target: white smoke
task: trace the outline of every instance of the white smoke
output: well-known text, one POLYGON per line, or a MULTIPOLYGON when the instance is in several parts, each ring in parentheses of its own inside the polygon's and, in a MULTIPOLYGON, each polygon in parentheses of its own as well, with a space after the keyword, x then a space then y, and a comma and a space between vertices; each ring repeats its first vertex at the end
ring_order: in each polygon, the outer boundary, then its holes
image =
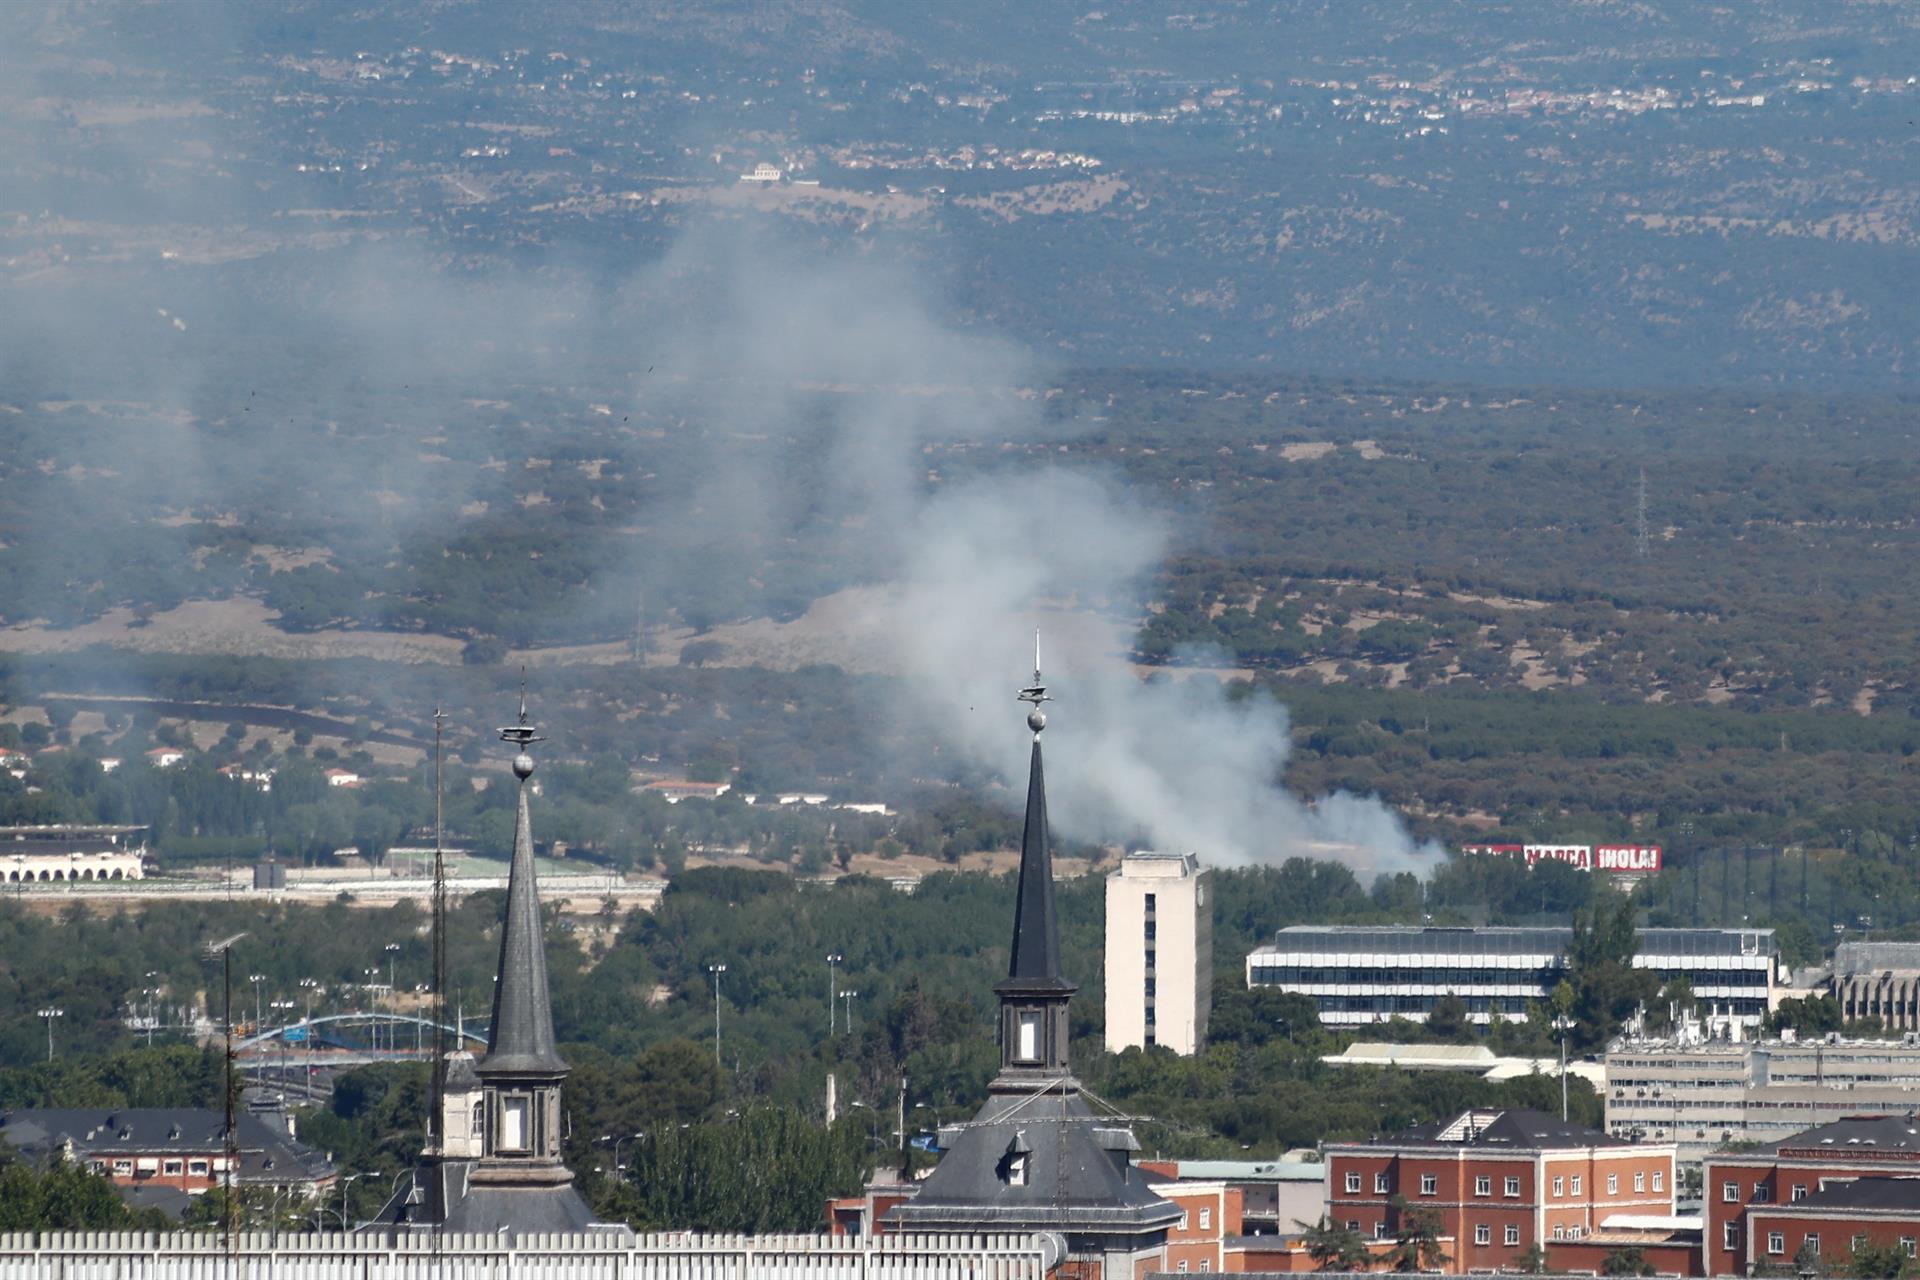
POLYGON ((1035 442, 1072 437, 1072 424, 1049 423, 1029 389, 1038 379, 1008 347, 945 324, 908 276, 872 261, 807 260, 731 233, 704 234, 674 259, 679 280, 701 279, 699 314, 662 359, 689 376, 678 393, 700 399, 718 377, 757 387, 756 428, 817 431, 827 476, 743 472, 737 460, 714 459, 687 491, 704 496, 685 524, 697 534, 702 519, 754 520, 810 504, 861 530, 858 563, 885 566, 885 589, 866 593, 861 630, 910 689, 909 723, 973 767, 988 769, 1016 787, 1023 783, 1027 739, 1015 693, 1031 669, 1034 628, 1045 630, 1045 674, 1057 697, 1048 734, 1049 810, 1063 833, 1084 839, 1141 840, 1164 850, 1194 851, 1213 865, 1245 865, 1298 855, 1337 858, 1364 872, 1423 871, 1435 850, 1417 848, 1394 813, 1377 799, 1337 794, 1306 805, 1280 785, 1290 750, 1286 710, 1268 696, 1231 700, 1218 680, 1143 679, 1126 655, 1144 611, 1143 591, 1169 548, 1170 522, 1115 481, 1035 442), (1005 455, 1008 461, 928 484, 928 446, 939 459, 949 445, 972 445, 966 456, 1005 455), (796 387, 842 389, 827 411, 796 387))

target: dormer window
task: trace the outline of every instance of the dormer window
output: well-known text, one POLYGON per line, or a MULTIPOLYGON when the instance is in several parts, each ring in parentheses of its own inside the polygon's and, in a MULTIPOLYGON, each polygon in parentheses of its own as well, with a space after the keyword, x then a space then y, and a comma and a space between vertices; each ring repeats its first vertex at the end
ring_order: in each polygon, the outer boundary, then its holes
POLYGON ((1030 1172, 1031 1148, 1024 1130, 1018 1130, 1011 1140, 996 1167, 996 1173, 1006 1186, 1024 1186, 1028 1184, 1030 1172))
POLYGON ((1015 1060, 1025 1063, 1036 1063, 1041 1061, 1041 1047, 1042 1015, 1039 1011, 1022 1011, 1017 1014, 1015 1060))

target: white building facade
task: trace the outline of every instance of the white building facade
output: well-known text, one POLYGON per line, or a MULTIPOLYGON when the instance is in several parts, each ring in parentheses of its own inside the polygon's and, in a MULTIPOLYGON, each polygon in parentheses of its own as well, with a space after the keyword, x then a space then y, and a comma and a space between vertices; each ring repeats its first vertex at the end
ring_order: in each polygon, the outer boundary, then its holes
POLYGON ((1605 1125, 1612 1136, 1676 1143, 1682 1162, 1697 1163, 1710 1151, 1730 1142, 1772 1143, 1846 1117, 1871 1113, 1909 1114, 1920 1108, 1920 1032, 1892 1040, 1815 1039, 1748 1042, 1623 1042, 1605 1055, 1605 1125))
POLYGON ((1112 1051, 1160 1044, 1188 1056, 1204 1048, 1213 977, 1213 907, 1210 871, 1199 866, 1196 855, 1140 852, 1127 855, 1106 881, 1105 994, 1106 1047, 1112 1051))
MULTIPOLYGON (((1254 949, 1245 960, 1248 986, 1270 986, 1312 997, 1325 1025, 1356 1026, 1402 1018, 1423 1023, 1437 1000, 1452 994, 1464 1000, 1474 1023, 1523 1018, 1531 1004, 1545 999, 1565 974, 1570 928, 1295 926, 1279 930, 1273 942, 1254 949)), ((1633 967, 1652 970, 1664 983, 1676 977, 1686 978, 1698 1003, 1697 1013, 1710 1027, 1756 1030, 1779 1001, 1777 949, 1772 929, 1641 929, 1633 967)))

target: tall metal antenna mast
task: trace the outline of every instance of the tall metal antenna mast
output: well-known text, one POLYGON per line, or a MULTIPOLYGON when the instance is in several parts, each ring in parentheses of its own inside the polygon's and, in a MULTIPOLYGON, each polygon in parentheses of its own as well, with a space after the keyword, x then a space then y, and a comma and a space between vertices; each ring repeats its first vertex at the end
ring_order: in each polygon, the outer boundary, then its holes
POLYGON ((432 1011, 434 1055, 430 1070, 430 1106, 428 1124, 429 1146, 437 1156, 444 1153, 443 1115, 446 1044, 445 1020, 447 910, 443 834, 443 730, 448 715, 438 706, 433 714, 435 763, 435 812, 432 904, 432 1011))
POLYGON ((1639 471, 1637 503, 1636 553, 1639 558, 1644 559, 1649 555, 1650 541, 1648 514, 1648 487, 1646 470, 1643 464, 1639 471))
POLYGON ((231 1275, 234 1262, 236 1197, 239 1191, 237 1174, 238 1156, 235 1109, 234 1074, 235 1055, 231 1006, 232 986, 231 952, 233 945, 248 935, 244 931, 206 946, 208 958, 218 956, 223 962, 224 1118, 223 1144, 225 1164, 223 1216, 223 1242, 231 1275))

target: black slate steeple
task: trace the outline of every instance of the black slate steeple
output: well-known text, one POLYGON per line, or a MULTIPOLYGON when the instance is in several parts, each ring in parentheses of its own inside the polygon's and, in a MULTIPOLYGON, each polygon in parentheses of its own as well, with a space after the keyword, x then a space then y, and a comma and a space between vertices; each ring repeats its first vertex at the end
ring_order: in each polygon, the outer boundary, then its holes
POLYGON ((1033 739, 1009 975, 994 988, 1001 1004, 1001 1070, 994 1083, 995 1090, 1016 1091, 1048 1086, 1069 1074, 1067 1004, 1077 987, 1062 976, 1047 816, 1041 735, 1048 723, 1040 705, 1050 700, 1040 676, 1037 651, 1033 684, 1022 690, 1018 698, 1032 705, 1027 720, 1033 739))
POLYGON ((528 798, 529 779, 534 763, 525 748, 537 739, 526 726, 524 707, 520 725, 501 730, 502 736, 522 748, 512 763, 518 783, 516 827, 495 987, 489 1049, 477 1069, 483 1080, 488 1074, 541 1072, 563 1075, 568 1069, 555 1045, 528 798))
POLYGON ((561 1123, 560 1092, 568 1068, 555 1047, 546 959, 529 810, 529 780, 536 763, 527 749, 541 738, 529 722, 523 692, 518 723, 499 730, 501 739, 519 748, 511 764, 518 786, 516 829, 496 981, 488 1051, 475 1068, 483 1086, 484 1128, 483 1157, 472 1178, 478 1182, 521 1185, 560 1185, 572 1180, 560 1159, 561 1123))
POLYGON ((1031 751, 1029 784, 1024 825, 1009 979, 1026 983, 1064 982, 1060 974, 1057 916, 1054 899, 1041 744, 1036 731, 1031 751))

